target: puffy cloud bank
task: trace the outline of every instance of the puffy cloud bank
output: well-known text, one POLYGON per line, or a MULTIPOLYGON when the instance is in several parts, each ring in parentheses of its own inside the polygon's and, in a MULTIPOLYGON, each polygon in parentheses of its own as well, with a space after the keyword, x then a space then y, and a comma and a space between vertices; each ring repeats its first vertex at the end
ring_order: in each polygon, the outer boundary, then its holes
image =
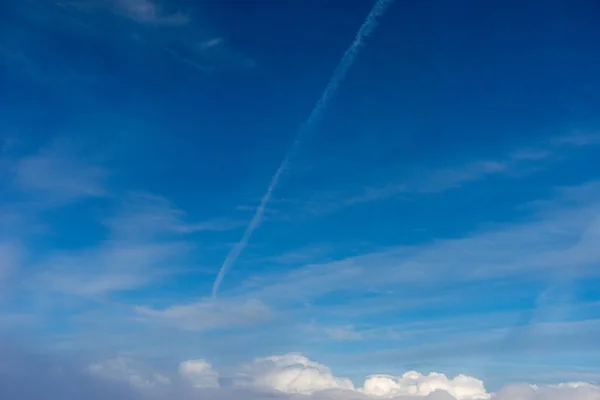
POLYGON ((362 387, 356 389, 349 379, 335 376, 327 366, 313 361, 300 354, 288 354, 257 359, 253 362, 242 366, 238 372, 238 380, 234 383, 238 386, 283 393, 290 395, 309 395, 313 397, 339 400, 381 398, 399 400, 578 400, 600 400, 600 387, 587 383, 565 383, 556 385, 540 386, 525 384, 508 385, 497 393, 489 393, 481 380, 469 376, 461 375, 451 378, 439 373, 421 374, 415 371, 409 371, 398 377, 386 375, 374 375, 367 377, 362 387))
MULTIPOLYGON (((350 379, 334 375, 330 368, 297 353, 291 353, 256 359, 252 362, 241 366, 235 371, 229 385, 220 385, 220 375, 206 360, 191 360, 183 362, 179 365, 178 375, 188 386, 195 389, 194 394, 199 398, 208 394, 207 390, 212 390, 209 397, 226 397, 263 398, 267 397, 320 400, 368 400, 377 399, 410 400, 600 400, 600 387, 587 383, 564 383, 556 385, 538 386, 524 383, 508 385, 496 393, 487 392, 483 381, 462 374, 452 378, 440 373, 432 373, 425 375, 415 371, 409 371, 398 377, 387 375, 376 375, 368 376, 361 387, 356 388, 350 379)), ((151 380, 138 378, 139 374, 134 373, 128 368, 121 367, 119 362, 111 361, 105 365, 117 366, 124 376, 121 380, 129 380, 134 387, 154 387, 151 380)))
POLYGON ((408 371, 399 378, 383 375, 376 375, 368 377, 365 382, 363 387, 360 391, 368 395, 382 397, 417 396, 427 396, 436 391, 441 391, 446 392, 458 400, 477 400, 488 399, 492 396, 486 392, 483 382, 475 378, 463 375, 450 379, 443 374, 435 373, 431 373, 426 376, 414 371, 408 371))
POLYGON ((452 378, 434 372, 426 376, 412 370, 399 377, 376 375, 367 377, 362 387, 356 388, 349 379, 335 376, 328 367, 311 360, 300 354, 290 354, 257 359, 238 368, 227 379, 221 376, 208 361, 200 359, 184 361, 171 373, 158 373, 130 359, 118 358, 90 365, 85 368, 74 367, 58 360, 0 351, 0 399, 15 400, 57 399, 70 400, 88 399, 93 400, 143 400, 147 399, 166 400, 237 400, 241 399, 254 400, 368 400, 379 399, 414 400, 600 400, 600 387, 588 383, 578 382, 539 386, 524 383, 507 385, 496 393, 487 392, 482 381, 462 374, 452 378))
POLYGON ((458 400, 476 400, 489 399, 490 395, 485 390, 483 382, 472 377, 460 375, 451 380, 442 374, 432 373, 426 376, 414 371, 410 371, 398 378, 386 375, 374 375, 367 378, 362 388, 356 389, 351 381, 347 378, 334 376, 330 369, 325 365, 315 362, 300 354, 288 354, 256 359, 253 363, 242 366, 239 373, 240 377, 235 383, 239 386, 249 386, 259 389, 273 390, 290 394, 309 394, 329 390, 355 391, 371 397, 379 397, 392 398, 404 396, 421 397, 427 396, 437 391, 446 392, 458 400))

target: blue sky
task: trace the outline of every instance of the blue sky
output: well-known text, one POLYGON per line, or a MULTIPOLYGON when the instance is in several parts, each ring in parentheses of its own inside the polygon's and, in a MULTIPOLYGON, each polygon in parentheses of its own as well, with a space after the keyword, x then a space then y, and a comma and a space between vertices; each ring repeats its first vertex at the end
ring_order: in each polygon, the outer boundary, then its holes
POLYGON ((541 382, 599 379, 600 297, 598 267, 600 260, 600 149, 597 4, 591 1, 501 2, 396 1, 383 15, 322 115, 293 155, 250 242, 225 277, 217 299, 210 299, 211 288, 225 257, 242 236, 275 172, 372 6, 372 1, 180 2, 141 0, 79 1, 14 1, 0 5, 0 328, 3 335, 41 350, 90 360, 127 355, 161 367, 190 358, 206 358, 223 370, 256 357, 299 351, 356 381, 372 373, 400 374, 411 369, 478 376, 493 388, 514 380, 541 382))

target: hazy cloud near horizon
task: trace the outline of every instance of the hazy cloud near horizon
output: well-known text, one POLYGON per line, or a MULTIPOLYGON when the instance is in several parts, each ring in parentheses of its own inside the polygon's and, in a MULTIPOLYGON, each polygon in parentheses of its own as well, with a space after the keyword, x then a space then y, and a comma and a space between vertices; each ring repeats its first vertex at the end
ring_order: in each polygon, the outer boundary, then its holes
POLYGON ((256 359, 252 362, 239 367, 227 384, 219 386, 219 373, 206 360, 189 360, 181 363, 178 370, 172 374, 155 372, 128 358, 119 358, 81 368, 66 360, 3 348, 0 352, 2 362, 0 366, 0 398, 10 400, 65 399, 117 400, 150 399, 204 399, 227 400, 240 398, 256 400, 269 398, 303 400, 373 399, 380 398, 399 400, 568 400, 600 400, 600 387, 587 383, 567 383, 541 386, 524 383, 508 384, 496 393, 487 393, 483 382, 473 377, 462 375, 452 378, 436 373, 423 375, 415 371, 408 371, 400 377, 377 375, 367 377, 362 388, 356 388, 349 379, 335 376, 329 368, 300 354, 293 353, 256 359))

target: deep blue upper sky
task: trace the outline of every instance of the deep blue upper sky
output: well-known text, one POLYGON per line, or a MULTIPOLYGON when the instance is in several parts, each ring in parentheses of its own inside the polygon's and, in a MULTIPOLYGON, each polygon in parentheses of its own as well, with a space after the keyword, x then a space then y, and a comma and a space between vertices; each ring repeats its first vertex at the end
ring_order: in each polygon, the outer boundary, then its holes
POLYGON ((372 6, 372 1, 156 1, 142 0, 76 1, 8 0, 0 8, 0 330, 35 340, 45 349, 94 355, 130 353, 165 360, 204 356, 223 366, 266 354, 301 351, 354 378, 376 371, 397 374, 411 368, 478 375, 496 385, 519 376, 541 381, 579 379, 598 368, 600 298, 598 273, 600 222, 600 99, 598 3, 591 1, 396 1, 380 20, 322 117, 296 151, 247 247, 226 276, 217 301, 206 299, 221 264, 248 224, 273 175, 372 6))

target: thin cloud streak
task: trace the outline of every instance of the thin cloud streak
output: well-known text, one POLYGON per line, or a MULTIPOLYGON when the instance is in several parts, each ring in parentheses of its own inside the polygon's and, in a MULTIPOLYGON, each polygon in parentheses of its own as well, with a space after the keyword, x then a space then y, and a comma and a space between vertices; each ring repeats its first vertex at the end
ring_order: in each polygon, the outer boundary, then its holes
MULTIPOLYGON (((556 137, 532 147, 519 148, 497 157, 477 159, 462 164, 437 167, 429 166, 422 166, 417 173, 407 174, 393 170, 379 171, 369 179, 376 181, 382 176, 393 175, 402 177, 380 183, 365 183, 359 188, 335 188, 322 189, 306 198, 274 199, 270 202, 271 206, 276 201, 286 206, 290 203, 302 216, 327 214, 336 212, 347 207, 389 199, 411 199, 416 196, 435 195, 462 188, 470 184, 483 181, 490 178, 517 179, 527 177, 558 163, 565 157, 575 157, 575 151, 600 144, 600 135, 584 135, 576 133, 556 137)), ((280 209, 272 206, 266 211, 274 215, 281 214, 280 209)), ((287 213, 285 218, 293 218, 287 213)))
POLYGON ((215 298, 225 275, 235 262, 247 245, 254 231, 261 222, 265 209, 269 202, 273 192, 280 180, 283 173, 289 166, 291 158, 294 153, 323 113, 358 55, 365 38, 369 36, 377 25, 377 18, 383 15, 394 0, 379 0, 374 6, 359 30, 352 44, 346 51, 321 97, 308 118, 300 129, 290 149, 285 156, 283 161, 273 176, 266 192, 262 199, 258 208, 239 243, 235 245, 226 258, 213 285, 211 297, 215 298))
POLYGON ((164 326, 174 327, 183 330, 200 332, 235 327, 254 325, 265 321, 271 316, 272 312, 269 307, 257 300, 235 301, 211 301, 207 299, 202 299, 194 303, 174 306, 162 310, 139 306, 135 307, 135 312, 139 315, 138 320, 145 322, 154 322, 164 326))
POLYGON ((462 238, 441 240, 427 244, 412 246, 397 246, 352 257, 326 262, 309 264, 284 273, 256 276, 229 294, 240 295, 283 302, 307 301, 337 290, 352 290, 360 283, 360 287, 366 290, 404 284, 433 284, 441 282, 477 282, 509 277, 538 278, 542 272, 545 281, 551 276, 561 276, 567 267, 572 277, 595 276, 598 272, 592 267, 600 256, 593 243, 598 237, 598 192, 599 188, 589 184, 581 187, 565 189, 552 201, 535 209, 531 220, 479 231, 462 238))

